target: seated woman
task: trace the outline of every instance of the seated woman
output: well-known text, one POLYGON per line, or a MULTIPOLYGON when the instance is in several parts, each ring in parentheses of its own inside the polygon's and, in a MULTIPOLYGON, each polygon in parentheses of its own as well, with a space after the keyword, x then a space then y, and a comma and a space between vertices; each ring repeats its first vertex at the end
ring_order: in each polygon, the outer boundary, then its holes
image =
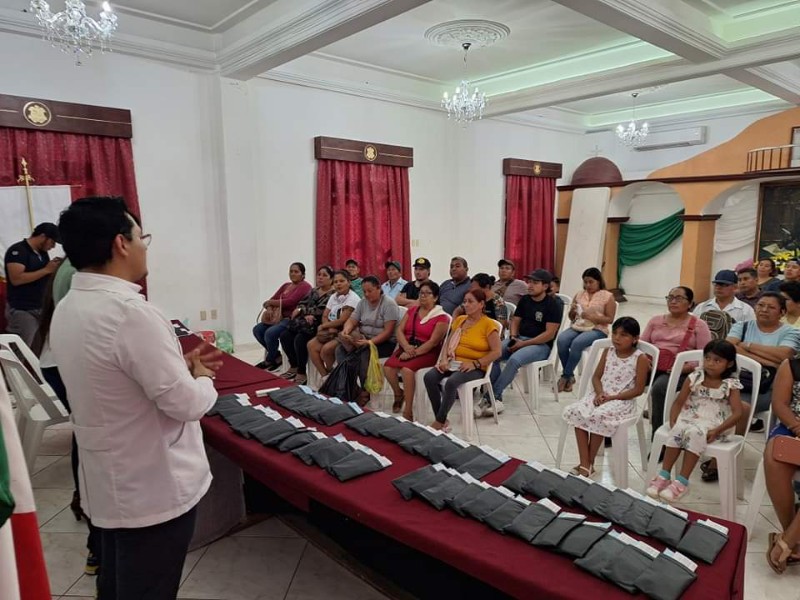
POLYGON ((337 337, 343 326, 360 302, 360 298, 351 290, 349 274, 345 271, 335 271, 333 277, 333 285, 334 293, 329 297, 318 328, 315 337, 308 342, 307 347, 310 359, 322 377, 327 376, 333 368, 335 361, 335 350, 338 344, 337 337))
POLYGON ((557 338, 558 355, 562 366, 562 375, 558 383, 558 391, 570 392, 575 381, 574 372, 581 359, 583 351, 588 348, 597 340, 608 336, 608 325, 614 320, 616 305, 613 294, 607 290, 600 270, 596 268, 589 268, 582 273, 583 289, 576 294, 569 309, 568 315, 572 323, 570 328, 564 330, 557 338))
POLYGON ((779 272, 776 264, 774 260, 768 258, 759 260, 756 266, 757 278, 757 284, 760 290, 765 291, 774 286, 772 284, 779 285, 781 280, 777 278, 779 272))
POLYGON ((798 468, 796 465, 776 460, 773 456, 773 449, 779 436, 800 437, 800 361, 795 358, 783 361, 778 369, 773 387, 772 400, 772 414, 777 419, 777 423, 770 433, 763 457, 766 487, 782 529, 781 533, 770 533, 767 554, 768 565, 778 574, 783 573, 788 565, 800 563, 800 513, 796 512, 793 480, 798 468))
POLYGON ((415 374, 419 369, 432 367, 436 364, 443 340, 447 332, 449 320, 445 312, 438 304, 439 287, 435 282, 427 281, 420 286, 419 295, 419 305, 410 307, 401 319, 396 331, 397 348, 384 365, 384 374, 394 392, 393 412, 398 413, 402 409, 403 417, 413 421, 413 403, 415 392, 415 374), (398 373, 402 373, 403 389, 399 384, 398 373))
POLYGON ((435 368, 427 372, 424 378, 425 386, 436 418, 430 426, 436 429, 449 429, 448 413, 457 399, 458 386, 468 382, 483 378, 487 368, 501 356, 500 333, 495 323, 485 315, 486 293, 481 289, 467 291, 464 298, 465 314, 454 319, 446 345, 435 368), (443 393, 439 386, 443 379, 446 379, 443 393))
POLYGON ((329 300, 334 291, 332 285, 333 269, 328 266, 323 266, 318 270, 316 280, 317 285, 298 305, 292 315, 286 330, 280 335, 280 341, 291 367, 281 376, 286 379, 293 380, 298 384, 305 384, 307 380, 306 371, 309 356, 307 345, 315 336, 318 328, 321 323, 329 300))
MULTIPOLYGON (((652 428, 652 435, 663 423, 664 405, 670 374, 677 354, 687 350, 701 350, 711 341, 712 337, 707 325, 704 321, 690 314, 693 304, 694 291, 684 286, 679 286, 671 289, 666 297, 668 313, 651 318, 640 337, 641 340, 652 344, 659 349, 660 354, 655 377, 650 391, 651 405, 652 409, 649 416, 652 428)), ((696 368, 696 363, 685 363, 678 384, 678 390, 682 386, 686 376, 696 368)))
MULTIPOLYGON (((495 284, 495 278, 485 273, 479 273, 471 278, 471 283, 470 290, 482 289, 487 299, 486 301, 485 314, 490 318, 501 322, 504 328, 508 328, 508 309, 502 296, 492 289, 495 284)), ((460 316, 465 314, 464 305, 462 304, 453 311, 453 318, 460 316)))
POLYGON ((779 285, 780 294, 786 299, 786 312, 780 321, 800 330, 800 282, 796 281, 782 281, 779 285))
POLYGON ((274 370, 280 367, 282 362, 279 350, 279 337, 286 330, 291 316, 300 301, 308 295, 311 290, 311 286, 305 279, 305 266, 299 262, 290 264, 289 275, 290 281, 282 284, 272 297, 263 303, 263 311, 259 322, 253 329, 253 334, 256 339, 266 350, 265 360, 258 363, 256 367, 269 370, 274 370))
MULTIPOLYGON (((337 362, 342 362, 349 354, 358 353, 360 358, 359 376, 362 388, 366 380, 370 357, 369 344, 375 344, 380 358, 389 357, 394 349, 396 341, 395 330, 401 312, 395 301, 384 295, 377 277, 370 275, 363 278, 362 282, 363 298, 345 323, 338 337, 339 343, 335 350, 337 362)), ((365 390, 360 395, 359 404, 365 404, 369 399, 369 395, 365 390)))

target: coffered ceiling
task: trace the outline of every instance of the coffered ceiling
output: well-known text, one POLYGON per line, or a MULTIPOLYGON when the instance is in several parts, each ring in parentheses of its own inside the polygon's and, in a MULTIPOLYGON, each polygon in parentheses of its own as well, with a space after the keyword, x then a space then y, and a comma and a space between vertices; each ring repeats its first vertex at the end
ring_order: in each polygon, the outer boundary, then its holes
MULTIPOLYGON (((122 0, 112 4, 120 14, 120 27, 114 50, 223 74, 236 79, 263 77, 429 107, 436 106, 443 90, 450 89, 465 75, 488 93, 488 116, 548 116, 586 129, 601 128, 630 115, 632 91, 639 91, 637 115, 654 121, 718 111, 777 109, 800 103, 800 2, 781 0, 172 0, 122 0), (443 21, 483 18, 507 25, 511 34, 492 47, 470 49, 465 72, 461 50, 433 45, 423 37, 427 29, 443 21)), ((0 32, 37 35, 26 0, 0 0, 0 32)), ((61 0, 51 1, 52 10, 61 10, 61 0)))

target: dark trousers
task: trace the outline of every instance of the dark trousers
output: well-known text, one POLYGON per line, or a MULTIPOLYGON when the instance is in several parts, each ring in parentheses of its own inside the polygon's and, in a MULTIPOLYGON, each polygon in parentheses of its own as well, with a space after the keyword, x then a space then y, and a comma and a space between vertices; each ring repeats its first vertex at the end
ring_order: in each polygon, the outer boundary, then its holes
POLYGON ((279 322, 271 325, 259 323, 253 327, 253 334, 255 338, 266 350, 265 360, 268 362, 276 362, 280 359, 279 344, 279 339, 281 335, 286 329, 290 319, 283 319, 279 322))
POLYGON ((176 598, 185 559, 194 530, 196 518, 196 506, 185 514, 166 522, 148 527, 125 529, 101 529, 102 566, 97 582, 98 600, 172 600, 176 598))
MULTIPOLYGON (((436 422, 445 423, 449 412, 458 397, 457 390, 460 385, 472 381, 483 378, 486 373, 482 370, 477 369, 464 373, 459 371, 455 372, 447 371, 441 373, 434 367, 424 375, 424 382, 435 416, 436 422), (440 382, 446 378, 443 394, 440 388, 440 382)), ((471 399, 470 404, 464 410, 472 410, 471 399)))
MULTIPOLYGON (((42 374, 45 380, 51 387, 68 412, 72 412, 68 401, 66 389, 57 367, 42 368, 42 374)), ((87 548, 94 555, 99 557, 99 547, 100 545, 98 528, 94 527, 88 517, 86 517, 89 530, 89 534, 87 540, 87 548)), ((71 448, 71 463, 73 479, 76 493, 79 489, 78 471, 79 463, 79 459, 77 443, 75 435, 73 433, 71 448)))
POLYGON ((287 356, 291 367, 296 369, 299 374, 305 375, 306 373, 309 356, 307 346, 308 342, 315 337, 315 334, 288 329, 280 335, 280 344, 287 356))

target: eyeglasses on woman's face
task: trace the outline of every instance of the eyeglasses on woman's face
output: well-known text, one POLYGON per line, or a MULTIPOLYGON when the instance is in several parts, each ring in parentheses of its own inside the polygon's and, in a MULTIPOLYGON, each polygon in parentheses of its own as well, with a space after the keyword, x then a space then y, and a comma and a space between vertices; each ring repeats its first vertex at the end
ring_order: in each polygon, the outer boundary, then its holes
POLYGON ((675 302, 688 301, 688 297, 681 295, 668 295, 664 297, 667 302, 675 302))

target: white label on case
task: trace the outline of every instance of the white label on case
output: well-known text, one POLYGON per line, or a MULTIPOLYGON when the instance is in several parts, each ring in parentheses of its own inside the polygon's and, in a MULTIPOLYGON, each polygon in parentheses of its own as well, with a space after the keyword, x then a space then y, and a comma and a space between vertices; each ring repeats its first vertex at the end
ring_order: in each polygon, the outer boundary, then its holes
POLYGON ((457 471, 456 476, 459 477, 467 483, 469 484, 472 483, 479 483, 479 481, 468 473, 458 473, 457 471))
POLYGON ((243 406, 250 406, 251 404, 249 397, 247 394, 236 394, 236 399, 239 404, 243 406))
POLYGON ((729 532, 728 528, 724 526, 709 519, 699 520, 698 519, 697 523, 715 530, 724 535, 727 536, 729 532))
POLYGON ((343 434, 340 434, 342 433, 336 435, 332 438, 338 442, 345 442, 347 441, 343 434))
POLYGON ((344 404, 342 403, 344 402, 340 399, 335 397, 328 397, 326 400, 333 404, 340 405, 344 404))
POLYGON ((664 555, 678 562, 693 572, 695 572, 697 568, 697 564, 693 561, 684 555, 679 552, 675 552, 667 548, 664 551, 664 555))
POLYGON ((381 418, 389 418, 390 416, 389 414, 379 411, 372 413, 381 418))
POLYGON ((488 483, 481 481, 477 481, 476 483, 481 487, 485 489, 489 489, 491 487, 488 483))
POLYGON ((364 412, 363 410, 357 403, 353 402, 349 402, 348 405, 353 411, 356 415, 360 415, 364 412))
POLYGON ((622 537, 624 534, 618 531, 614 530, 612 530, 607 534, 611 537, 620 541, 624 541, 622 537))
POLYGON ((510 490, 502 486, 498 486, 500 487, 495 488, 496 490, 505 496, 509 498, 513 498, 515 494, 510 490))
POLYGON ((675 507, 665 503, 660 504, 660 506, 665 509, 685 519, 688 519, 688 513, 687 513, 676 508, 675 507))
POLYGON ((657 501, 653 499, 648 496, 642 496, 642 500, 654 506, 659 506, 662 504, 657 501))
POLYGON ((311 433, 315 438, 320 439, 327 437, 326 434, 323 433, 318 431, 315 431, 311 433))
POLYGON ((565 472, 555 468, 547 467, 544 469, 555 474, 565 480, 568 475, 569 474, 565 472))
POLYGON ((612 525, 611 522, 592 522, 586 521, 584 524, 586 525, 605 530, 609 529, 612 525))
POLYGON ((624 533, 620 533, 620 535, 618 539, 628 545, 635 545, 638 543, 637 540, 628 535, 624 533))
POLYGON ((652 558, 656 558, 660 552, 658 550, 646 543, 641 541, 638 541, 637 545, 639 549, 640 549, 647 554, 652 558))
POLYGON ((578 513, 567 512, 561 511, 557 518, 564 518, 568 519, 581 521, 586 519, 586 516, 578 513))
POLYGON ((407 422, 409 421, 405 418, 399 415, 391 417, 400 422, 407 422))
POLYGON ((470 444, 467 442, 450 433, 446 433, 445 435, 451 440, 458 445, 463 448, 467 448, 470 444))
POLYGON ((608 483, 602 482, 595 482, 598 484, 612 492, 616 490, 617 488, 613 485, 608 483))
POLYGON ((548 509, 557 514, 561 510, 559 506, 547 498, 544 498, 540 500, 539 499, 538 503, 548 509))
POLYGON ((381 465, 385 468, 391 465, 392 465, 392 463, 389 459, 384 456, 375 454, 377 455, 373 455, 375 456, 381 465))
POLYGON ((516 502, 524 506, 527 506, 531 504, 531 501, 524 497, 519 495, 517 495, 514 499, 516 502))
POLYGON ((306 385, 299 385, 298 388, 308 395, 314 395, 315 391, 308 386, 306 385))
POLYGON ((628 489, 620 490, 622 491, 628 495, 636 499, 643 499, 644 497, 643 495, 636 491, 630 488, 626 488, 628 489))
POLYGON ((440 471, 448 469, 447 468, 444 464, 440 463, 437 463, 433 465, 433 469, 436 471, 440 471))
POLYGON ((541 471, 545 469, 544 465, 537 461, 533 461, 526 463, 528 466, 538 471, 541 471))
POLYGON ((286 419, 286 422, 292 425, 293 427, 298 428, 304 428, 305 424, 294 416, 291 416, 286 419))
POLYGON ((494 458, 503 464, 504 464, 510 460, 510 456, 509 456, 504 453, 489 446, 481 445, 480 449, 490 456, 494 458))

